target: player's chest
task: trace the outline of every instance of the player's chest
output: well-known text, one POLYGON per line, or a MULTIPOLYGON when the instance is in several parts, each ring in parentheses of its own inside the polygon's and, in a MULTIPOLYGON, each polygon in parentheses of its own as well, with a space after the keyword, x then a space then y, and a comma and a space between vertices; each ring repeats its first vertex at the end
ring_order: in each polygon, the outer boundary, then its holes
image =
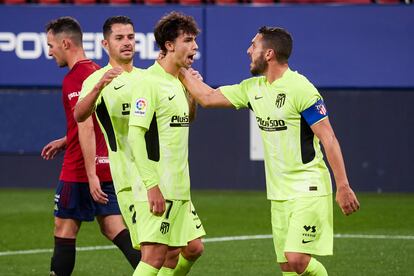
POLYGON ((181 83, 177 82, 172 83, 161 83, 160 88, 157 93, 158 102, 157 113, 167 116, 172 116, 176 115, 183 116, 188 116, 189 106, 188 108, 188 103, 185 90, 181 83))
POLYGON ((109 113, 113 117, 125 117, 129 116, 131 104, 132 87, 130 82, 128 80, 120 79, 118 80, 116 79, 110 83, 106 89, 102 92, 102 96, 109 113))
POLYGON ((286 120, 290 118, 295 116, 295 111, 293 102, 294 100, 292 94, 288 90, 280 89, 273 89, 266 87, 259 87, 253 90, 249 94, 249 101, 252 108, 256 115, 264 119, 282 119, 286 120))

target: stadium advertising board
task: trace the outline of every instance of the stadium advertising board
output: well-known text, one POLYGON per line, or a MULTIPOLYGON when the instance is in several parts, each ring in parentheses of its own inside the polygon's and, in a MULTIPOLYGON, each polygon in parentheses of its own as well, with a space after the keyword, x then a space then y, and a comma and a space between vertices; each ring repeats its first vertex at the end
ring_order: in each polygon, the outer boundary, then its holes
POLYGON ((246 50, 259 27, 264 25, 279 26, 289 29, 294 39, 294 48, 290 63, 292 68, 306 75, 317 87, 356 88, 401 88, 414 87, 414 79, 411 75, 414 58, 412 51, 414 47, 414 5, 312 5, 238 6, 205 6, 191 7, 171 5, 167 6, 153 6, 135 5, 126 7, 102 5, 90 6, 1 6, 0 7, 0 61, 7 69, 0 73, 0 86, 59 86, 65 70, 56 70, 54 62, 47 57, 47 48, 44 26, 50 19, 65 15, 75 16, 82 25, 85 33, 84 44, 87 55, 101 65, 106 65, 107 57, 100 44, 102 24, 107 17, 120 14, 131 16, 135 24, 137 44, 136 66, 145 67, 150 66, 158 53, 152 33, 153 26, 162 15, 173 10, 179 10, 194 16, 202 30, 198 40, 200 54, 194 67, 203 73, 206 81, 213 86, 238 82, 249 75, 249 61, 246 50))
MULTIPOLYGON (((115 15, 127 15, 134 21, 136 35, 136 54, 134 62, 134 66, 145 68, 151 65, 158 54, 153 32, 154 26, 161 16, 172 10, 171 8, 138 6, 132 7, 106 6, 72 6, 50 7, 37 6, 19 7, 12 6, 0 7, 2 16, 0 18, 0 60, 5 69, 0 75, 0 86, 60 86, 66 70, 57 70, 55 62, 48 54, 48 47, 44 27, 49 20, 62 16, 74 16, 80 23, 84 33, 84 41, 83 46, 88 57, 95 60, 101 66, 106 65, 108 58, 101 44, 102 37, 102 26, 106 18, 115 15)), ((200 25, 203 21, 201 8, 181 7, 175 8, 193 16, 200 25)), ((198 55, 198 60, 193 67, 202 72, 202 61, 198 55)), ((203 40, 201 35, 197 41, 200 48, 203 48, 203 40)))

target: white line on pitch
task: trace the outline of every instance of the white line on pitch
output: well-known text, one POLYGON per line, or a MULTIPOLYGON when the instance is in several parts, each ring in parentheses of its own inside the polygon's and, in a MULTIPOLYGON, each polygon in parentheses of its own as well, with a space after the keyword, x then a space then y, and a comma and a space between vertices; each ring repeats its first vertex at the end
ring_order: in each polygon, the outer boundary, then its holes
MULTIPOLYGON (((357 239, 378 239, 401 240, 414 240, 414 236, 394 235, 377 235, 355 234, 335 234, 334 237, 340 239, 344 238, 357 239)), ((271 239, 272 235, 248 235, 244 236, 237 236, 219 237, 202 239, 204 243, 213 242, 236 241, 241 240, 267 239, 271 239)), ((0 252, 0 256, 20 255, 31 254, 45 253, 49 253, 53 252, 53 249, 34 249, 32 250, 28 250, 6 251, 0 252)), ((113 245, 107 245, 105 246, 95 246, 81 247, 77 247, 76 251, 85 251, 106 250, 118 248, 113 245)))

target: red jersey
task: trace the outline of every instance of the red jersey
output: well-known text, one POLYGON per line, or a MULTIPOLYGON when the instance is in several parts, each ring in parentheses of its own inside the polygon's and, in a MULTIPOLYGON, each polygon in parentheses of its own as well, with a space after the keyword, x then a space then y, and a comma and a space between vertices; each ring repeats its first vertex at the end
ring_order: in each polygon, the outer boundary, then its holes
MULTIPOLYGON (((84 80, 95 71, 100 68, 98 65, 90 60, 82 60, 77 62, 64 78, 62 88, 62 98, 67 122, 66 145, 66 149, 64 159, 60 176, 60 180, 70 182, 88 182, 88 180, 83 157, 78 136, 78 126, 73 114, 82 86, 84 80)), ((92 114, 96 141, 96 172, 101 182, 108 181, 112 181, 109 165, 107 148, 104 138, 94 114, 92 114)))

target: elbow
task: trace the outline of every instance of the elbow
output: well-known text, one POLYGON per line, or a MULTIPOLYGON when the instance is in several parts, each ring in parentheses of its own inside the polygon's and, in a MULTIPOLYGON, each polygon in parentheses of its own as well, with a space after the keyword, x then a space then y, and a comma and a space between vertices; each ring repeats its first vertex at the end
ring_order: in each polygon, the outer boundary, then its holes
POLYGON ((85 121, 88 117, 89 116, 84 116, 84 114, 82 114, 79 110, 78 104, 77 106, 76 104, 74 111, 74 118, 76 121, 76 122, 80 123, 85 121))

